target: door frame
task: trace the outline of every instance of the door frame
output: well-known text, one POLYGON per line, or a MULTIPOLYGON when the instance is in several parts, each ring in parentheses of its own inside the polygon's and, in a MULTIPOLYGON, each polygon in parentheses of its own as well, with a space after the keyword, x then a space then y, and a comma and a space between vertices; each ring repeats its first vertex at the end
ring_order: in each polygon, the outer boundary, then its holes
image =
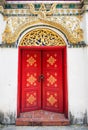
POLYGON ((18 80, 17 95, 17 117, 19 117, 21 112, 21 97, 22 87, 21 83, 22 84, 21 80, 22 70, 21 72, 22 68, 22 64, 21 66, 22 62, 22 52, 24 49, 29 50, 62 50, 62 55, 63 53, 62 57, 63 61, 63 100, 64 98, 63 103, 63 112, 68 119, 68 94, 67 79, 67 50, 66 46, 19 46, 18 49, 18 80))

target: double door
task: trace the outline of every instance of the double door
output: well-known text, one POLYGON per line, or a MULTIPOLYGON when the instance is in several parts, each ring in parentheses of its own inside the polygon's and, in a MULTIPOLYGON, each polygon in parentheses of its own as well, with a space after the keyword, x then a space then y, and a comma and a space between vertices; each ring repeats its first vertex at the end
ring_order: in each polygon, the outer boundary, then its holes
POLYGON ((62 78, 63 74, 62 68, 63 64, 62 57, 62 52, 60 49, 59 51, 55 50, 56 51, 52 50, 23 50, 22 53, 22 85, 21 106, 21 111, 24 112, 41 109, 56 112, 63 112, 63 82, 62 78))

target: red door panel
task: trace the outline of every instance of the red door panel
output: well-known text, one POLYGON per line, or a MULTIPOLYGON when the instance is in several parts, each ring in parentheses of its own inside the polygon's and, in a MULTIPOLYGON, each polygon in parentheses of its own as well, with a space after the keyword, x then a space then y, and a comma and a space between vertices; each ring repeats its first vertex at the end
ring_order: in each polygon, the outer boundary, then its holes
POLYGON ((63 95, 62 80, 62 52, 60 51, 44 51, 43 54, 43 65, 42 63, 43 69, 43 74, 45 78, 44 77, 43 87, 42 85, 43 91, 43 109, 57 112, 63 112, 63 95))
POLYGON ((33 110, 40 109, 41 107, 41 82, 38 82, 38 78, 41 73, 41 57, 40 53, 41 55, 40 51, 32 51, 24 50, 22 53, 22 112, 33 110))
POLYGON ((62 51, 37 51, 27 50, 23 50, 22 53, 22 112, 24 112, 28 111, 41 109, 58 112, 63 112, 63 95, 62 78, 62 51), (43 77, 39 76, 42 75, 43 77))

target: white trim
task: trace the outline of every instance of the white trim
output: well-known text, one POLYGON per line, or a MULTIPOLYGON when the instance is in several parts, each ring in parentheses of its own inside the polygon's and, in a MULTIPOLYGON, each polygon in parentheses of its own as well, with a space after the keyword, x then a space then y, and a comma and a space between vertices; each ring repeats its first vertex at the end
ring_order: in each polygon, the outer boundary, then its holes
POLYGON ((11 4, 9 3, 17 4, 21 3, 25 4, 30 3, 35 3, 33 4, 37 3, 59 3, 57 4, 62 3, 64 4, 65 2, 66 4, 73 3, 82 3, 79 1, 73 1, 75 0, 71 1, 60 1, 58 2, 58 0, 56 1, 37 1, 33 0, 35 1, 7 1, 7 3, 11 4))

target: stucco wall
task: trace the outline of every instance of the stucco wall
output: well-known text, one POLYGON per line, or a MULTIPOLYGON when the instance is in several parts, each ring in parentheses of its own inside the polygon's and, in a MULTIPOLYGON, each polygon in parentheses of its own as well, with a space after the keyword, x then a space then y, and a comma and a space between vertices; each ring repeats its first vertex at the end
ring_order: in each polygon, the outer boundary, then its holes
POLYGON ((84 33, 84 40, 87 45, 88 45, 88 12, 87 12, 83 14, 82 24, 84 33))
MULTIPOLYGON (((9 122, 7 123, 13 122, 15 121, 13 121, 16 115, 17 103, 17 68, 18 62, 17 49, 4 48, 0 48, 0 112, 1 116, 4 116, 1 114, 3 113, 5 114, 5 118, 4 122, 9 122), (13 119, 10 119, 11 118, 13 119)), ((2 118, 4 117, 2 117, 0 117, 2 118)))
MULTIPOLYGON (((88 74, 88 49, 86 48, 68 48, 67 51, 67 60, 68 78, 68 93, 69 111, 69 117, 73 123, 85 123, 86 121, 88 109, 88 78, 87 80, 88 74)), ((0 48, 0 112, 3 112, 5 115, 5 117, 4 121, 7 122, 12 122, 16 121, 14 119, 16 115, 17 105, 17 75, 18 57, 18 49, 16 48, 0 48), (13 119, 8 119, 11 118, 13 119)))
POLYGON ((2 14, 0 14, 0 45, 2 42, 2 35, 5 29, 6 23, 3 18, 2 14))
POLYGON ((73 116, 75 117, 71 117, 74 123, 80 123, 85 122, 87 121, 87 117, 85 116, 87 116, 88 108, 88 81, 87 77, 88 77, 88 49, 86 48, 68 48, 68 53, 67 60, 68 66, 67 64, 68 72, 68 93, 69 97, 68 95, 69 108, 69 112, 71 112, 72 116, 73 116))
MULTIPOLYGON (((80 123, 78 124, 84 123, 88 123, 88 47, 84 48, 67 48, 67 67, 68 91, 68 103, 69 117, 72 123, 80 123)), ((6 123, 14 123, 15 121, 16 114, 17 108, 17 77, 18 59, 18 49, 16 48, 0 48, 0 122, 2 122, 2 120, 6 123), (3 115, 4 113, 5 115, 5 116, 3 115)), ((88 13, 85 13, 83 16, 82 27, 84 31, 84 38, 86 43, 88 44, 88 13)), ((1 36, 5 28, 5 21, 3 21, 3 18, 1 14, 0 15, 0 45, 2 42, 2 38, 1 36)))

